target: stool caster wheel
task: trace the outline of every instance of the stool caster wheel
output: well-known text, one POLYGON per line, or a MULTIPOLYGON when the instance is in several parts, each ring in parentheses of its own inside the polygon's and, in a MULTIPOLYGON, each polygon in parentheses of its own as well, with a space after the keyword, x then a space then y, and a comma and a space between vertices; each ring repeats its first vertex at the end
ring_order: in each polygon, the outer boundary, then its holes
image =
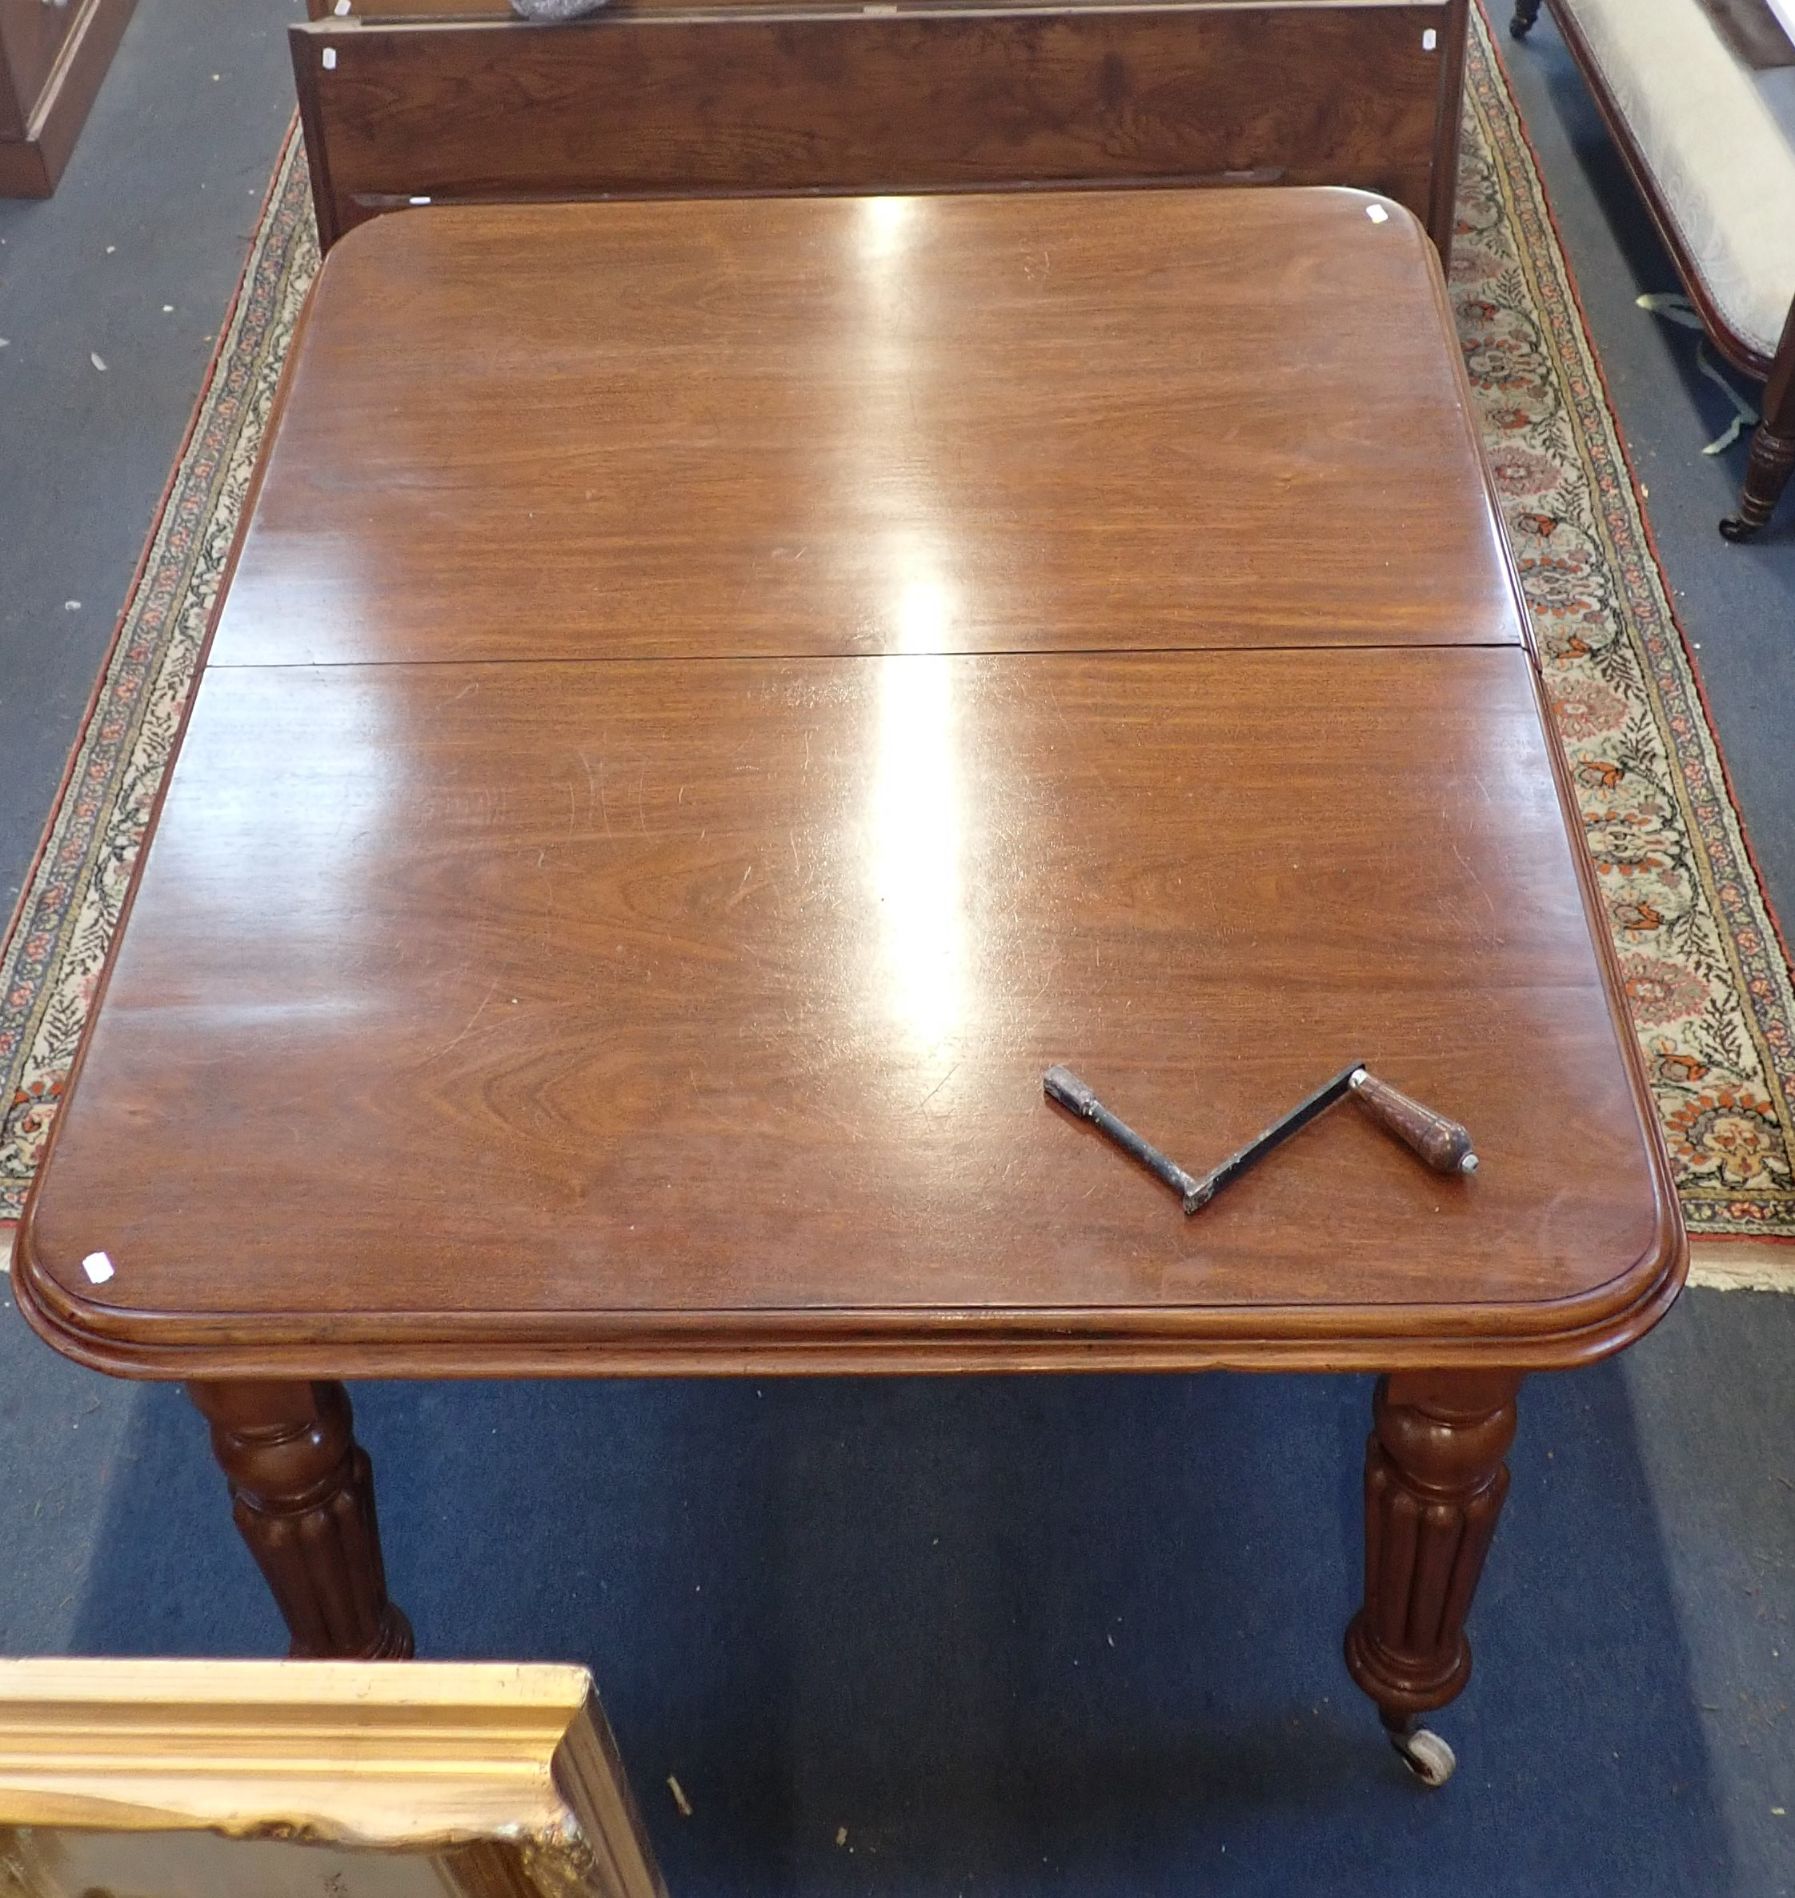
POLYGON ((1390 1730, 1388 1736, 1392 1745, 1418 1782, 1431 1789, 1443 1786, 1455 1772, 1457 1762, 1454 1751, 1444 1738, 1423 1726, 1404 1731, 1390 1730))
POLYGON ((1735 516, 1723 518, 1719 524, 1719 533, 1730 543, 1737 544, 1745 542, 1754 537, 1758 530, 1758 525, 1735 516))

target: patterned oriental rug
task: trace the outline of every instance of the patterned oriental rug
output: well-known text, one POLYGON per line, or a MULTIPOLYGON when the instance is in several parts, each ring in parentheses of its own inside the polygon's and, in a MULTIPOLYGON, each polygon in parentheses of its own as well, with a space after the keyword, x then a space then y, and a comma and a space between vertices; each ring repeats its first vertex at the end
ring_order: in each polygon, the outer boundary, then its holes
MULTIPOLYGON (((1689 654, 1677 625, 1535 163, 1485 26, 1475 7, 1452 290, 1465 357, 1607 908, 1697 1250, 1697 1282, 1795 1291, 1795 1001, 1788 958, 1756 874, 1689 654)), ((302 151, 290 136, 254 236, 245 273, 8 941, 0 975, 0 1220, 16 1219, 79 1041, 151 803, 167 762, 293 327, 318 261, 302 151)))

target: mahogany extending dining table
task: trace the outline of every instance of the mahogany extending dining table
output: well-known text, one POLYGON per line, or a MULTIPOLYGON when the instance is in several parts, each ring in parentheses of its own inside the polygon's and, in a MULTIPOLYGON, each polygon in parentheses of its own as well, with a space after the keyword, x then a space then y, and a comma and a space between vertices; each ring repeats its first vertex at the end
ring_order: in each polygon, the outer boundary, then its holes
POLYGON ((1523 1375, 1585 1364, 1637 1340, 1676 1296, 1687 1247, 1476 434, 1436 256, 1411 214, 1358 191, 1171 190, 418 209, 354 230, 331 251, 302 322, 194 699, 91 1030, 20 1235, 18 1302, 52 1344, 104 1372, 187 1381, 298 1656, 403 1656, 412 1634, 384 1584, 369 1463, 355 1442, 343 1379, 1078 1370, 1379 1372, 1366 1469, 1366 1585, 1345 1658, 1418 1774, 1443 1778, 1451 1752, 1415 1723, 1467 1680, 1466 1616, 1497 1518, 1523 1375), (1483 1164, 1471 1178, 1432 1174, 1351 1108, 1326 1116, 1197 1216, 1042 1094, 1042 1070, 1064 1061, 1179 1159, 1207 1165, 1352 1059, 1470 1126, 1483 1164))

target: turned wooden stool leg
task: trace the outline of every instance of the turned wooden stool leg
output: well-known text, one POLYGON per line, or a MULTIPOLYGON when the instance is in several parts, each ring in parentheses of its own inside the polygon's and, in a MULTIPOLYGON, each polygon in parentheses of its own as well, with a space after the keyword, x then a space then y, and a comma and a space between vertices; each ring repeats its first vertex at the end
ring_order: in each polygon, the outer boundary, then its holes
POLYGON ((1503 1459, 1514 1437, 1519 1376, 1507 1373, 1407 1374, 1380 1379, 1365 1471, 1365 1601, 1346 1633, 1346 1660, 1354 1679, 1376 1704, 1394 1744, 1420 1779, 1441 1784, 1455 1763, 1446 1743, 1416 1727, 1416 1716, 1449 1703, 1464 1687, 1472 1665, 1464 1626, 1509 1482, 1503 1459))
POLYGON ((260 1566, 290 1629, 292 1658, 408 1659, 413 1650, 413 1634, 404 1615, 388 1600, 376 1519, 370 1462, 352 1435, 352 1412, 345 1387, 335 1382, 190 1384, 189 1396, 210 1423, 214 1453, 228 1480, 237 1525, 260 1566))

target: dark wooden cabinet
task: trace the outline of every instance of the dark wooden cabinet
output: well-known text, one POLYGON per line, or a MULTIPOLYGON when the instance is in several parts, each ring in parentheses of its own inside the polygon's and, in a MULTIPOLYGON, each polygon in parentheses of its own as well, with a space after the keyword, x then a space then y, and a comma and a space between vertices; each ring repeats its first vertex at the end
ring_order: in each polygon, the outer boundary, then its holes
POLYGON ((908 0, 883 6, 800 0, 628 0, 574 26, 525 25, 498 0, 313 0, 314 22, 293 29, 293 53, 324 240, 407 203, 992 189, 1079 184, 1346 184, 1380 192, 1413 210, 1445 253, 1453 212, 1467 0, 908 0))
POLYGON ((0 0, 0 197, 48 197, 54 189, 130 15, 134 0, 0 0))

